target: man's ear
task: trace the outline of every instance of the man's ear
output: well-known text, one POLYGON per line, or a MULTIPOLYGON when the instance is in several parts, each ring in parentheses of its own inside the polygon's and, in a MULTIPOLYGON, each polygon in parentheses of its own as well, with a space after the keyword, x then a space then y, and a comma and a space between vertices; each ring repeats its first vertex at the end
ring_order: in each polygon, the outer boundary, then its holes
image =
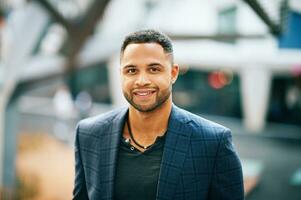
POLYGON ((172 80, 173 85, 176 81, 178 77, 179 71, 179 65, 177 64, 173 64, 172 67, 171 71, 172 79, 172 80))

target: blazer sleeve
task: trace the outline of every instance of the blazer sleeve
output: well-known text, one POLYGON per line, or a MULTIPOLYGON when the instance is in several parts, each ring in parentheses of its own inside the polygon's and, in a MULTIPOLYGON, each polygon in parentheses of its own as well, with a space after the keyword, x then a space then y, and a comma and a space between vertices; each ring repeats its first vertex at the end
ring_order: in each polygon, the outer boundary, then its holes
POLYGON ((84 171, 82 161, 80 152, 79 135, 79 125, 77 125, 76 130, 75 141, 75 145, 74 149, 75 153, 75 179, 73 193, 73 200, 86 200, 90 199, 88 197, 86 186, 84 171))
POLYGON ((211 186, 209 194, 209 200, 240 200, 244 199, 244 193, 243 176, 241 164, 240 160, 236 152, 232 143, 232 138, 230 130, 226 129, 221 137, 216 155, 215 162, 215 167, 213 173, 211 182, 211 186))

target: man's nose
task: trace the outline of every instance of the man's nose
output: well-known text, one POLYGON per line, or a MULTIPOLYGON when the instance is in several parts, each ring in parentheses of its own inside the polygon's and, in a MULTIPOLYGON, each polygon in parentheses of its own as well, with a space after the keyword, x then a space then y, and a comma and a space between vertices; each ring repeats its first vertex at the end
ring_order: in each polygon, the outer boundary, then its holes
POLYGON ((139 73, 139 77, 138 75, 136 82, 136 85, 140 86, 144 86, 149 84, 151 83, 148 76, 146 74, 142 73, 140 75, 139 73))

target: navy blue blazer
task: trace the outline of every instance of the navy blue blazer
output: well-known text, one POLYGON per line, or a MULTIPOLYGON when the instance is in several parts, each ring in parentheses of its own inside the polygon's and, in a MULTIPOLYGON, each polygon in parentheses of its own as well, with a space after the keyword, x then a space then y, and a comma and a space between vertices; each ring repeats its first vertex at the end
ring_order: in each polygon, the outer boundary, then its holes
MULTIPOLYGON (((237 154, 233 147, 230 130, 222 126, 181 109, 173 105, 169 121, 159 176, 157 190, 157 200, 239 200, 244 199, 243 178, 241 164, 237 154)), ((92 118, 85 119, 81 121, 76 128, 75 151, 75 165, 76 169, 73 195, 73 199, 80 200, 84 199, 97 200, 114 200, 114 179, 118 149, 125 118, 128 108, 115 110, 92 118)))

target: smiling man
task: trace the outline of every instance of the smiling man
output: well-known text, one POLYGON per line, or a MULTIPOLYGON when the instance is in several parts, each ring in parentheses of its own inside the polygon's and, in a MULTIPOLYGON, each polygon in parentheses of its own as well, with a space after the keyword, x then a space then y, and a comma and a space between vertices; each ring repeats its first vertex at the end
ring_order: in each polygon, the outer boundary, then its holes
POLYGON ((162 33, 152 30, 143 30, 128 35, 125 39, 121 48, 120 59, 120 71, 123 93, 130 105, 126 108, 120 109, 81 121, 78 125, 76 131, 75 149, 76 169, 75 185, 73 193, 74 199, 109 200, 209 200, 239 200, 244 198, 242 170, 240 161, 233 147, 230 130, 220 125, 202 118, 177 107, 172 102, 172 86, 176 81, 179 71, 179 66, 174 63, 172 43, 168 37, 162 33))

